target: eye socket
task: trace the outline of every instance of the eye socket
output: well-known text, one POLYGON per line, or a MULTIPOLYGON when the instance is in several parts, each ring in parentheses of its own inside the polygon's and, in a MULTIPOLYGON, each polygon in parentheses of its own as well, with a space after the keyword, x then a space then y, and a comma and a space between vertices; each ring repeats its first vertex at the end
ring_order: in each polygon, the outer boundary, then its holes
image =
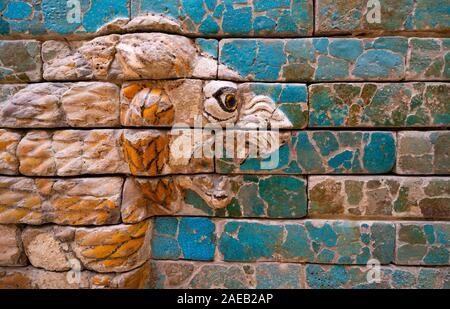
POLYGON ((227 94, 225 97, 225 105, 228 109, 233 110, 236 108, 236 104, 237 104, 236 98, 234 94, 227 94))

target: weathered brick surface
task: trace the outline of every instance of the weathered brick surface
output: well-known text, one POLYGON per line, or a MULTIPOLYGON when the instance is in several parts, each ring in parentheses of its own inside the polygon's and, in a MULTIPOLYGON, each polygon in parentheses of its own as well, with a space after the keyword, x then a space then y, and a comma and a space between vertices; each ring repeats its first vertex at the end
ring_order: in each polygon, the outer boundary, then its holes
POLYGON ((126 289, 147 288, 151 271, 149 263, 146 263, 132 271, 120 273, 107 273, 101 274, 85 270, 81 271, 78 276, 73 270, 69 271, 54 272, 32 267, 7 267, 0 268, 0 289, 68 289, 91 288, 113 288, 126 289))
POLYGON ((302 266, 298 264, 251 263, 246 264, 236 263, 213 263, 158 261, 152 262, 152 277, 149 284, 150 288, 167 288, 171 289, 178 288, 208 288, 231 289, 246 289, 255 288, 259 289, 280 288, 292 288, 294 289, 303 288, 302 275, 302 266))
POLYGON ((230 35, 249 36, 304 36, 312 34, 313 26, 313 0, 279 1, 261 1, 257 0, 241 1, 192 1, 170 0, 166 1, 154 0, 131 0, 131 12, 132 20, 129 25, 141 23, 146 25, 146 29, 159 31, 166 30, 198 35, 215 35, 226 36, 230 35))
POLYGON ((72 269, 71 262, 76 261, 84 268, 102 273, 115 272, 127 272, 142 265, 150 258, 150 239, 152 227, 152 222, 144 221, 134 225, 119 225, 91 228, 79 228, 58 226, 28 227, 22 232, 22 238, 25 250, 31 264, 36 267, 52 271, 67 271, 72 269))
POLYGON ((342 217, 353 217, 358 218, 367 217, 376 218, 383 217, 389 219, 394 217, 401 218, 450 219, 450 179, 445 177, 408 177, 386 176, 314 176, 309 178, 308 185, 309 195, 309 204, 308 215, 313 216, 342 217))
MULTIPOLYGON (((237 157, 236 150, 237 146, 232 154, 236 157, 231 158, 224 152, 223 158, 216 158, 216 168, 219 173, 243 173, 247 174, 254 173, 279 174, 377 174, 390 172, 394 166, 396 153, 395 144, 395 135, 391 132, 330 131, 298 131, 296 132, 282 132, 278 135, 274 135, 274 138, 279 138, 279 143, 272 146, 262 155, 257 156, 250 148, 246 148, 245 156, 237 157), (277 151, 279 158, 278 162, 268 167, 264 167, 261 163, 270 161, 267 155, 275 153, 277 151)), ((243 137, 235 132, 234 137, 238 140, 243 137)), ((250 136, 244 135, 245 140, 251 140, 250 136)), ((250 135, 257 136, 256 133, 246 133, 250 135)))
POLYGON ((140 221, 148 217, 169 215, 231 217, 258 217, 281 218, 299 218, 305 216, 307 211, 306 180, 300 177, 283 175, 277 176, 231 176, 209 175, 200 175, 196 176, 179 176, 159 178, 127 178, 124 186, 122 208, 121 207, 122 220, 127 223, 140 221))
POLYGON ((317 84, 309 86, 310 108, 309 127, 438 127, 447 126, 450 120, 450 107, 448 103, 450 99, 450 84, 444 83, 336 83, 329 84, 317 84))
POLYGON ((152 240, 152 258, 158 259, 214 260, 216 245, 218 250, 217 260, 240 262, 265 261, 325 263, 344 264, 365 264, 372 258, 376 258, 383 264, 388 264, 394 260, 395 232, 395 226, 387 222, 360 222, 311 220, 286 223, 231 220, 212 221, 206 218, 168 218, 156 218, 152 240))
POLYGON ((315 34, 320 35, 367 33, 394 32, 407 31, 422 32, 426 31, 435 32, 444 32, 450 30, 450 25, 447 16, 446 8, 448 8, 448 3, 444 0, 436 0, 432 1, 424 0, 417 0, 413 1, 403 0, 380 0, 378 5, 374 2, 359 0, 338 1, 330 0, 315 0, 315 34), (377 15, 378 8, 380 13, 380 22, 372 21, 377 15))
POLYGON ((8 130, 0 129, 0 174, 9 175, 14 175, 18 173, 19 163, 18 159, 16 155, 16 150, 20 140, 22 136, 19 133, 8 130))
POLYGON ((129 0, 92 0, 88 3, 64 2, 57 0, 47 0, 44 2, 36 0, 26 0, 22 1, 4 1, 1 5, 1 9, 3 13, 0 19, 0 35, 5 36, 22 37, 51 36, 76 34, 80 35, 98 32, 105 32, 112 31, 128 21, 129 11, 128 4, 129 0), (80 17, 75 16, 79 11, 80 17))
POLYGON ((450 135, 449 84, 450 76, 449 1, 440 0, 337 0, 105 0, 71 1, 5 0, 0 2, 0 288, 450 288, 450 135))
POLYGON ((397 226, 396 252, 395 263, 399 265, 450 265, 450 247, 449 243, 450 239, 450 223, 441 223, 433 222, 427 223, 412 222, 410 223, 398 223, 397 226))
POLYGON ((123 179, 118 177, 98 178, 81 178, 61 179, 13 177, 0 177, 0 224, 22 223, 29 224, 36 224, 53 223, 65 225, 98 225, 120 223, 120 210, 123 179))
POLYGON ((442 39, 424 38, 411 38, 409 41, 409 47, 410 51, 407 60, 407 65, 406 78, 413 80, 424 80, 431 79, 450 80, 450 39, 446 38, 442 39))
POLYGON ((366 267, 357 266, 323 265, 312 264, 305 267, 305 275, 306 279, 305 288, 324 289, 351 288, 356 289, 365 289, 369 288, 384 289, 448 289, 450 286, 450 268, 439 268, 435 269, 431 268, 413 267, 380 266, 380 282, 369 282, 367 278, 376 279, 369 273, 370 269, 366 267))
POLYGON ((27 258, 26 258, 20 237, 21 232, 19 227, 12 225, 0 225, 0 266, 19 266, 26 265, 27 258))
POLYGON ((408 39, 399 37, 383 37, 374 39, 336 38, 279 39, 272 40, 258 39, 224 39, 219 42, 220 50, 220 61, 218 77, 236 80, 289 81, 339 81, 370 80, 402 80, 405 75, 405 64, 408 47, 408 39))
POLYGON ((50 81, 55 80, 67 81, 74 80, 123 80, 180 78, 187 77, 216 78, 217 60, 196 46, 194 41, 185 37, 181 36, 158 33, 136 33, 138 34, 114 35, 99 37, 89 41, 47 41, 42 44, 43 78, 50 81))
POLYGON ((58 83, 18 84, 0 85, 0 121, 3 127, 16 128, 38 128, 67 127, 113 127, 119 125, 119 89, 116 85, 109 83, 94 82, 90 83, 82 82, 78 83, 58 83))
POLYGON ((41 73, 42 61, 40 56, 41 48, 41 44, 37 41, 33 40, 21 41, 11 41, 5 40, 0 42, 0 83, 21 82, 35 82, 42 79, 41 73))
POLYGON ((397 156, 396 173, 401 174, 450 174, 450 131, 430 131, 424 132, 406 131, 398 132, 398 143, 397 148, 398 152, 397 156))
POLYGON ((169 127, 175 124, 188 126, 213 124, 223 126, 230 125, 243 128, 252 127, 266 127, 292 129, 300 129, 306 127, 308 116, 307 90, 304 84, 280 84, 250 83, 238 84, 225 81, 212 81, 204 82, 200 80, 182 79, 184 80, 128 82, 123 84, 121 94, 121 123, 125 126, 136 126, 169 127), (197 122, 197 117, 201 122, 197 122))

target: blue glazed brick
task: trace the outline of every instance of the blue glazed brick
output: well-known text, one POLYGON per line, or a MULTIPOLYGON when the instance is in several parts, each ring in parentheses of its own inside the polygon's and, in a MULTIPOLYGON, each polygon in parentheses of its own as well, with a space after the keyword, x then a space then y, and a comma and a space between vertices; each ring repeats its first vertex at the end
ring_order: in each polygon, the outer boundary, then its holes
POLYGON ((344 83, 329 83, 324 84, 317 84, 309 86, 310 108, 309 127, 425 127, 434 126, 439 127, 450 124, 450 111, 448 107, 450 87, 447 83, 344 83))
POLYGON ((294 223, 268 223, 244 221, 228 221, 224 223, 223 231, 219 237, 219 251, 223 257, 224 261, 239 261, 243 262, 260 261, 301 262, 342 264, 365 264, 371 259, 376 258, 383 264, 388 264, 394 260, 395 228, 393 224, 381 222, 323 221, 308 220, 294 223))
POLYGON ((401 265, 450 265, 450 223, 443 223, 432 222, 428 223, 401 223, 397 224, 396 264, 401 265))
POLYGON ((167 259, 206 260, 213 260, 215 249, 215 225, 210 219, 189 217, 183 218, 168 218, 163 217, 155 219, 153 234, 151 242, 152 256, 155 259, 167 259))
POLYGON ((379 280, 375 282, 371 272, 372 268, 364 266, 320 265, 314 264, 310 264, 305 267, 306 288, 323 289, 346 289, 350 288, 357 289, 403 289, 410 288, 420 289, 445 288, 446 279, 450 274, 450 268, 433 269, 420 267, 413 267, 381 266, 379 280))
POLYGON ((349 0, 345 1, 325 0, 315 0, 316 5, 315 24, 315 33, 322 35, 356 33, 360 32, 365 33, 385 31, 393 32, 412 31, 422 31, 444 32, 450 30, 450 22, 448 16, 449 5, 447 0, 398 0, 394 1, 390 0, 379 0, 380 22, 369 22, 367 16, 371 16, 377 7, 366 0, 349 0))
POLYGON ((123 19, 128 20, 129 16, 128 0, 109 0, 71 1, 49 0, 23 0, 19 1, 13 0, 2 1, 1 8, 6 12, 1 16, 0 23, 0 35, 9 35, 32 36, 51 34, 84 34, 94 33, 107 24, 117 19, 123 19), (79 13, 79 19, 75 16, 79 13))
MULTIPOLYGON (((243 159, 227 157, 216 158, 216 168, 220 173, 262 173, 283 174, 374 174, 387 173, 393 169, 396 156, 396 142, 395 135, 390 132, 330 131, 299 131, 294 133, 283 132, 276 136, 279 140, 279 147, 271 153, 269 158, 253 156, 243 159), (275 161, 273 165, 265 167, 261 163, 275 161)), ((236 132, 234 136, 241 136, 236 132)))
POLYGON ((408 39, 399 37, 389 37, 385 38, 365 39, 335 38, 328 39, 320 38, 298 39, 276 39, 272 40, 258 39, 247 40, 241 39, 226 39, 220 41, 219 78, 238 80, 283 81, 335 81, 372 80, 402 80, 405 75, 405 65, 408 46, 408 39))
POLYGON ((175 21, 183 33, 198 35, 223 35, 257 36, 261 35, 272 36, 282 35, 287 36, 306 36, 312 34, 313 24, 313 0, 278 0, 274 1, 244 0, 237 1, 221 0, 216 1, 206 0, 170 0, 166 1, 156 0, 131 0, 131 17, 134 18, 148 14, 164 16, 170 22, 175 21))

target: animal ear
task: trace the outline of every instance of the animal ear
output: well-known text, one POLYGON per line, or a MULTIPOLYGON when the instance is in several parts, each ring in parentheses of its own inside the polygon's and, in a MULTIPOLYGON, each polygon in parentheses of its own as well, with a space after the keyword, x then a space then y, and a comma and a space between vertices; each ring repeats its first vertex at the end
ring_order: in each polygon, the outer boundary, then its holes
POLYGON ((288 128, 292 126, 291 122, 285 114, 279 109, 274 101, 269 97, 260 95, 254 96, 247 96, 243 98, 243 104, 240 111, 239 120, 237 124, 238 127, 253 128, 288 128))

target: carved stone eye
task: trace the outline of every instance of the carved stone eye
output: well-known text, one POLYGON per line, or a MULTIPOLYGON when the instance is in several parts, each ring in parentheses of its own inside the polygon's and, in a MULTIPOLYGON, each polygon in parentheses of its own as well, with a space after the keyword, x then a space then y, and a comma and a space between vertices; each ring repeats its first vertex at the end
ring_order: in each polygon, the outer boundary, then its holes
POLYGON ((236 90, 235 88, 227 87, 223 87, 219 89, 212 95, 214 96, 223 110, 230 113, 235 111, 237 108, 236 90))
POLYGON ((227 94, 225 97, 225 105, 228 109, 233 110, 237 107, 237 101, 235 95, 231 94, 227 94))

